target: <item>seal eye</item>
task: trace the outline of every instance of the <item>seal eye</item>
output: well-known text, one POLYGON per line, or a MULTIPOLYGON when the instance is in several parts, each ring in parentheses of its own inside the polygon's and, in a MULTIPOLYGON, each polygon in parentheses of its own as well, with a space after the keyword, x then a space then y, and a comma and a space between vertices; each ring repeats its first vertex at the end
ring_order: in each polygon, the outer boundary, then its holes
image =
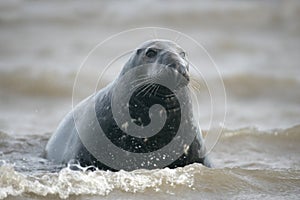
POLYGON ((185 52, 181 52, 180 55, 182 58, 185 58, 186 56, 185 52))
POLYGON ((146 53, 146 56, 149 58, 153 58, 157 55, 157 51, 153 49, 148 49, 146 53))

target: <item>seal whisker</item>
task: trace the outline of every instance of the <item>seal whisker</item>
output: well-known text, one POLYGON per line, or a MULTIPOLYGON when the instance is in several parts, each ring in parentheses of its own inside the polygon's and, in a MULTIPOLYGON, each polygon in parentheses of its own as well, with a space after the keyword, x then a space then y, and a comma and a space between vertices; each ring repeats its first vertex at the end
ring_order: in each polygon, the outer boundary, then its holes
POLYGON ((158 90, 160 86, 161 85, 157 84, 154 94, 155 97, 156 95, 158 90))
POLYGON ((194 78, 191 78, 191 82, 200 87, 202 86, 200 85, 202 85, 200 81, 194 78))
MULTIPOLYGON (((156 96, 157 90, 158 92, 159 84, 155 83, 159 81, 159 75, 163 72, 164 68, 162 67, 158 73, 157 72, 153 78, 154 80, 153 79, 152 89, 153 89, 149 95, 150 98, 151 94, 154 96, 156 96)), ((171 64, 166 65, 168 66, 171 64)))
POLYGON ((192 88, 196 90, 196 91, 200 91, 200 89, 202 86, 202 85, 197 79, 193 78, 191 78, 191 83, 193 84, 190 84, 192 88))
POLYGON ((153 86, 153 83, 150 83, 148 88, 143 95, 144 96, 146 96, 149 92, 149 96, 150 98, 151 94, 150 92, 153 86))
MULTIPOLYGON (((150 87, 150 83, 147 83, 147 85, 143 85, 144 88, 140 91, 138 93, 136 96, 138 96, 143 93, 150 87)), ((143 94, 143 96, 144 96, 144 95, 143 94)))
POLYGON ((136 80, 134 80, 130 83, 133 84, 137 82, 149 79, 151 79, 151 77, 147 76, 149 77, 140 78, 136 80))
MULTIPOLYGON (((190 79, 193 84, 194 82, 194 85, 197 85, 195 86, 201 88, 203 84, 204 83, 199 82, 202 80, 200 78, 200 80, 192 76, 191 75, 190 79)), ((187 60, 189 65, 193 67, 194 68, 196 68, 196 66, 188 60, 187 60)), ((200 76, 203 77, 202 73, 200 71, 200 76)))
POLYGON ((200 89, 194 86, 188 86, 189 91, 195 93, 193 92, 199 93, 200 91, 200 89))
POLYGON ((195 89, 196 88, 191 87, 193 86, 188 85, 188 87, 187 87, 190 93, 193 93, 195 89))
POLYGON ((145 84, 147 82, 152 80, 154 78, 150 77, 144 77, 146 78, 142 78, 137 80, 132 81, 131 84, 135 84, 133 83, 136 83, 136 84, 135 87, 138 86, 145 84), (137 83, 135 82, 139 82, 140 83, 137 83))
POLYGON ((150 98, 154 85, 155 87, 154 83, 151 83, 149 88, 144 95, 144 96, 148 94, 149 92, 149 96, 150 98))
POLYGON ((154 96, 154 92, 156 88, 156 84, 154 82, 152 85, 152 89, 149 94, 149 98, 151 95, 154 96))
MULTIPOLYGON (((149 83, 149 85, 147 86, 147 90, 145 90, 145 94, 144 92, 143 96, 146 96, 151 90, 154 84, 154 82, 153 82, 149 83)), ((149 94, 149 96, 150 96, 150 95, 149 94)))
POLYGON ((140 79, 140 78, 144 79, 143 78, 147 77, 148 79, 149 75, 140 75, 136 77, 138 79, 133 81, 136 81, 140 79))
POLYGON ((143 88, 143 89, 136 94, 136 96, 138 96, 144 92, 146 91, 144 90, 146 90, 151 86, 151 82, 148 82, 147 85, 140 86, 145 88, 143 88))
POLYGON ((144 86, 144 85, 149 83, 152 82, 152 79, 148 79, 146 80, 141 82, 135 85, 133 89, 135 90, 139 88, 144 86))

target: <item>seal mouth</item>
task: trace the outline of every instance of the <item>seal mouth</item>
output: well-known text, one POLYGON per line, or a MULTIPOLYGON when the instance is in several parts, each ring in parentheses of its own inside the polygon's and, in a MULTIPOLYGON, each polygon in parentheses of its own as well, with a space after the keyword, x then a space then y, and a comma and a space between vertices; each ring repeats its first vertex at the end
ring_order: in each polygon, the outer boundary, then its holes
POLYGON ((172 85, 175 90, 179 89, 188 85, 190 81, 190 77, 186 68, 181 65, 180 66, 176 64, 173 63, 162 66, 159 72, 155 72, 152 77, 153 77, 154 80, 159 80, 163 82, 167 82, 171 85, 172 85))

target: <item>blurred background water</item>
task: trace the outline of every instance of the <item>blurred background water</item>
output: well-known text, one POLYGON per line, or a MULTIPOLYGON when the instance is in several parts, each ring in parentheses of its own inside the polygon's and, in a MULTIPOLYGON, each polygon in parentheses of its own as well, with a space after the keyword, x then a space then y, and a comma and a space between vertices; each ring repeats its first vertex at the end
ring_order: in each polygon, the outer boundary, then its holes
MULTIPOLYGON (((233 198, 252 199, 300 199, 300 160, 299 156, 300 128, 300 68, 299 64, 300 46, 300 5, 299 1, 155 1, 54 1, 35 1, 5 0, 0 2, 0 187, 0 199, 7 197, 11 199, 69 198, 80 199, 125 199, 129 198, 144 199, 169 199, 233 198), (84 58, 95 45, 114 34, 137 27, 162 27, 174 29, 192 37, 204 46, 216 63, 225 85, 227 100, 227 112, 222 137, 211 154, 216 169, 207 169, 199 165, 188 166, 183 169, 109 173, 111 172, 74 172, 67 169, 57 172, 57 167, 42 158, 43 149, 49 137, 65 114, 72 109, 72 89, 76 74, 84 58)), ((74 95, 77 101, 91 94, 95 86, 96 74, 106 66, 102 66, 106 57, 114 54, 118 48, 128 45, 131 41, 112 41, 111 46, 99 55, 99 63, 90 71, 81 75, 80 90, 74 95)), ((201 111, 200 122, 205 132, 209 127, 209 101, 203 100, 200 104, 201 111)), ((106 78, 106 82, 114 80, 119 71, 115 70, 106 78)), ((218 76, 215 72, 206 77, 213 85, 218 76)), ((209 71, 204 63, 199 62, 200 69, 209 71)), ((138 34, 131 37, 138 38, 138 34)))

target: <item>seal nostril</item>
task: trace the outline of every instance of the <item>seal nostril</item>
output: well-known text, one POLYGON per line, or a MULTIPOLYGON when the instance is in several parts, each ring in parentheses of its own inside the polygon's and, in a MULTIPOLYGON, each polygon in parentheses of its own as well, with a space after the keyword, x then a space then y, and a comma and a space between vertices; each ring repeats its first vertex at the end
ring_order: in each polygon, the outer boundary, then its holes
POLYGON ((181 69, 180 73, 184 76, 187 81, 189 81, 190 80, 188 70, 187 72, 187 68, 183 67, 181 67, 181 69))
POLYGON ((190 78, 188 74, 187 73, 183 76, 185 77, 187 81, 190 81, 190 78))
POLYGON ((168 67, 170 67, 174 69, 183 76, 184 76, 184 78, 188 81, 190 80, 188 72, 188 65, 187 67, 178 62, 175 62, 168 65, 168 67))
POLYGON ((177 70, 180 72, 178 73, 182 73, 180 74, 184 75, 186 74, 186 71, 184 67, 183 66, 179 66, 177 70))
POLYGON ((188 72, 186 70, 182 70, 184 71, 180 72, 184 78, 188 81, 190 80, 188 72))

